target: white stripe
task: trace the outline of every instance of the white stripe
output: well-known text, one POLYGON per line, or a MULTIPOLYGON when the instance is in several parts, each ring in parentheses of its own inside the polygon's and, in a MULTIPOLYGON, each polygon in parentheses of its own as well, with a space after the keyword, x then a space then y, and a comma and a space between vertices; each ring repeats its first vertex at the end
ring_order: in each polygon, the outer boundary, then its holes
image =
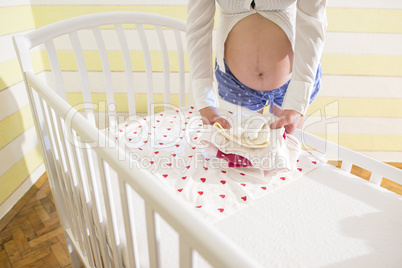
POLYGON ((27 178, 26 178, 24 182, 5 200, 0 206, 0 219, 2 219, 13 207, 25 194, 37 181, 45 172, 45 169, 44 164, 42 164, 27 178))
MULTIPOLYGON (((78 73, 76 72, 64 72, 63 75, 67 92, 81 92, 81 86, 78 73)), ((88 72, 91 88, 92 93, 105 93, 105 86, 102 72, 88 72)), ((112 80, 114 91, 114 93, 126 93, 126 83, 125 76, 124 72, 112 72, 112 80)), ((144 73, 137 73, 133 73, 134 85, 135 93, 147 93, 146 74, 144 73)), ((154 93, 163 93, 164 88, 163 79, 163 73, 154 73, 153 76, 154 89, 154 93)), ((171 73, 171 93, 175 94, 179 93, 179 73, 171 73)), ((50 72, 44 72, 40 74, 48 81, 47 83, 50 87, 54 88, 54 83, 52 78, 50 72)), ((186 81, 189 81, 189 75, 187 72, 186 77, 186 81)))
POLYGON ((0 178, 4 174, 19 161, 26 155, 34 149, 38 144, 37 136, 35 131, 35 127, 33 126, 27 130, 0 150, 0 159, 2 168, 0 170, 0 178))
POLYGON ((348 33, 328 32, 326 35, 326 39, 323 54, 343 54, 366 55, 402 55, 402 34, 373 33, 348 33))
POLYGON ((30 5, 30 2, 32 1, 26 0, 14 0, 12 1, 0 1, 0 7, 11 7, 15 6, 30 5))
POLYGON ((330 0, 332 1, 328 1, 328 7, 345 8, 368 8, 387 9, 402 9, 402 1, 398 0, 345 0, 330 0))
POLYGON ((1 46, 0 53, 0 63, 3 63, 17 58, 16 57, 15 51, 13 45, 12 39, 12 35, 10 34, 11 35, 6 35, 0 36, 0 42, 1 46))
MULTIPOLYGON (((7 35, 0 35, 0 42, 1 46, 0 53, 0 63, 3 63, 17 58, 13 45, 12 38, 13 35, 18 34, 24 34, 30 31, 23 31, 21 32, 15 33, 7 35)), ((31 49, 32 53, 34 51, 36 51, 40 48, 38 47, 31 49)))
POLYGON ((359 76, 349 76, 327 75, 323 75, 322 88, 318 96, 327 97, 345 97, 368 98, 402 98, 402 77, 381 77, 359 76))
POLYGON ((145 0, 116 0, 112 1, 108 0, 87 0, 83 2, 82 0, 60 0, 56 1, 42 0, 31 0, 31 5, 48 5, 46 6, 55 5, 162 5, 160 6, 176 5, 183 6, 187 4, 187 1, 183 0, 145 0))
POLYGON ((323 134, 327 133, 334 134, 360 134, 383 135, 391 134, 396 135, 402 135, 402 118, 384 118, 362 117, 333 117, 333 116, 326 118, 325 113, 320 116, 312 116, 306 117, 302 127, 304 130, 310 133, 319 133, 323 134))
POLYGON ((22 108, 29 104, 25 88, 25 84, 22 82, 20 82, 15 85, 7 89, 0 92, 0 121, 1 121, 13 114, 17 112, 22 108))

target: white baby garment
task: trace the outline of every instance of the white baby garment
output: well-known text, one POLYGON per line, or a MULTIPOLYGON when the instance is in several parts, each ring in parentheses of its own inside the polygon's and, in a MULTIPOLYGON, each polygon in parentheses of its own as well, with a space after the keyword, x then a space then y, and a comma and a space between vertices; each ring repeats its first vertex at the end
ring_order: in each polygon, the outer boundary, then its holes
POLYGON ((264 173, 273 171, 290 170, 296 170, 296 164, 298 156, 300 152, 300 143, 293 135, 285 134, 284 128, 276 129, 270 129, 269 124, 274 121, 274 116, 270 115, 260 115, 246 116, 242 115, 240 120, 230 120, 237 117, 235 113, 229 119, 233 127, 229 130, 225 129, 217 122, 210 128, 205 130, 200 137, 200 146, 203 146, 205 152, 215 156, 237 155, 248 160, 235 160, 244 164, 244 167, 259 169, 264 173))

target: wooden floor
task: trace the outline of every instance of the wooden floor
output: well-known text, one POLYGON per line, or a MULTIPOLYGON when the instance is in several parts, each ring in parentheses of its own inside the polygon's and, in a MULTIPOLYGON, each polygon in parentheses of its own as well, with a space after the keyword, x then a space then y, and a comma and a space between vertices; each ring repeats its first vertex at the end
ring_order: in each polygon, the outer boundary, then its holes
MULTIPOLYGON (((48 182, 45 176, 40 183, 39 190, 34 193, 32 197, 30 196, 26 203, 15 215, 0 233, 0 268, 11 267, 47 267, 51 268, 56 267, 72 267, 71 262, 66 243, 55 208, 48 182)), ((384 179, 381 186, 402 195, 402 185, 397 184, 384 179)), ((363 178, 368 179, 371 173, 357 167, 353 167, 352 173, 363 178)), ((395 167, 402 168, 402 163, 392 163, 395 167)), ((330 163, 334 165, 339 166, 339 163, 330 163)))
POLYGON ((42 185, 39 189, 27 202, 18 213, 5 227, 0 234, 0 267, 28 267, 32 268, 37 267, 71 267, 71 261, 64 236, 55 207, 46 176, 42 185))

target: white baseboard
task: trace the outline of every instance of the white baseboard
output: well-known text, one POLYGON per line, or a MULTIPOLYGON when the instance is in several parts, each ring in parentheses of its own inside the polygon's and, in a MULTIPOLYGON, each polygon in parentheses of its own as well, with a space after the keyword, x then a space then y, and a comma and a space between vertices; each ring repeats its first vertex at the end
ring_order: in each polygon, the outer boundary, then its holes
POLYGON ((0 219, 2 219, 13 207, 25 194, 37 181, 45 172, 45 167, 43 163, 42 163, 12 194, 0 205, 0 219))

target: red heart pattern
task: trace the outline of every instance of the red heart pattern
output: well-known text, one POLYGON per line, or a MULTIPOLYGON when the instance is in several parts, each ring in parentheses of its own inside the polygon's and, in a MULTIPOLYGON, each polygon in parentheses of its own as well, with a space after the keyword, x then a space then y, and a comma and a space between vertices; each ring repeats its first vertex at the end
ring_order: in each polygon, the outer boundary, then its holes
MULTIPOLYGON (((195 152, 189 154, 188 149, 196 150, 196 146, 191 147, 187 145, 187 140, 183 139, 187 128, 179 128, 184 132, 177 133, 179 129, 175 129, 175 120, 181 120, 179 116, 169 116, 168 112, 165 114, 160 114, 160 116, 166 116, 165 120, 156 120, 156 123, 143 127, 151 127, 155 129, 155 133, 144 132, 156 137, 148 143, 149 140, 142 140, 143 144, 149 144, 152 152, 156 155, 161 153, 162 157, 166 151, 164 148, 159 151, 153 151, 155 144, 164 145, 168 146, 172 157, 179 157, 172 160, 180 160, 187 157, 186 172, 186 176, 177 176, 176 169, 166 169, 167 173, 162 172, 162 177, 171 179, 162 181, 166 183, 174 183, 176 191, 179 193, 185 192, 187 194, 181 196, 188 199, 197 195, 202 202, 209 202, 202 205, 194 204, 195 208, 200 208, 204 207, 203 211, 208 213, 208 209, 215 209, 215 213, 220 213, 227 212, 222 215, 227 215, 234 209, 233 205, 233 201, 240 206, 245 205, 256 196, 268 193, 279 185, 258 185, 254 182, 248 179, 247 174, 243 172, 233 172, 229 173, 231 177, 226 180, 219 180, 218 173, 227 174, 229 169, 218 169, 210 167, 204 163, 202 166, 204 171, 211 170, 203 177, 196 181, 193 175, 200 171, 200 166, 195 166, 190 170, 193 159, 198 161, 199 157, 195 157, 195 152), (201 189, 196 185, 198 190, 188 191, 192 188, 186 188, 187 183, 197 183, 207 188, 201 189), (243 194, 232 192, 233 188, 231 186, 236 184, 244 187, 243 194), (212 188, 214 192, 210 192, 208 187, 212 186, 215 187, 221 187, 222 192, 215 192, 218 188, 212 188), (159 129, 163 131, 172 131, 170 135, 163 133, 159 134, 159 129), (178 138, 182 141, 169 144, 177 138, 176 133, 180 135, 178 138), (174 178, 181 178, 181 185, 176 183, 174 178), (165 128, 164 122, 170 122, 171 127, 165 128), (243 177, 243 182, 236 182, 236 178, 243 177), (259 192, 254 190, 259 188, 259 192), (215 206, 213 202, 218 202, 215 206)), ((305 168, 309 163, 311 167, 317 166, 318 162, 311 155, 309 161, 300 161, 297 158, 297 170, 301 172, 305 172, 309 171, 309 167, 305 168)), ((157 164, 157 161, 151 160, 149 168, 156 168, 161 171, 165 167, 173 167, 173 161, 166 163, 166 166, 157 164)), ((282 174, 278 175, 277 180, 281 181, 281 185, 293 180, 293 177, 282 174)), ((122 136, 127 128, 117 129, 117 139, 122 136)), ((139 129, 143 126, 139 125, 134 130, 128 131, 138 137, 139 129)), ((146 146, 136 148, 145 153, 150 150, 146 146)), ((191 116, 186 117, 185 125, 189 124, 191 116)), ((136 140, 132 137, 127 137, 127 141, 131 142, 136 140)), ((200 136, 192 136, 192 140, 199 140, 200 136)), ((205 161, 209 161, 212 158, 204 156, 205 161)), ((203 124, 197 123, 198 127, 202 128, 203 124)), ((202 133, 202 130, 196 130, 197 133, 202 133)), ((143 120, 150 120, 150 118, 143 118, 143 120)), ((125 127, 131 127, 129 124, 125 127)), ((191 110, 188 114, 192 114, 191 110)), ((232 171, 237 171, 233 168, 232 171)))

